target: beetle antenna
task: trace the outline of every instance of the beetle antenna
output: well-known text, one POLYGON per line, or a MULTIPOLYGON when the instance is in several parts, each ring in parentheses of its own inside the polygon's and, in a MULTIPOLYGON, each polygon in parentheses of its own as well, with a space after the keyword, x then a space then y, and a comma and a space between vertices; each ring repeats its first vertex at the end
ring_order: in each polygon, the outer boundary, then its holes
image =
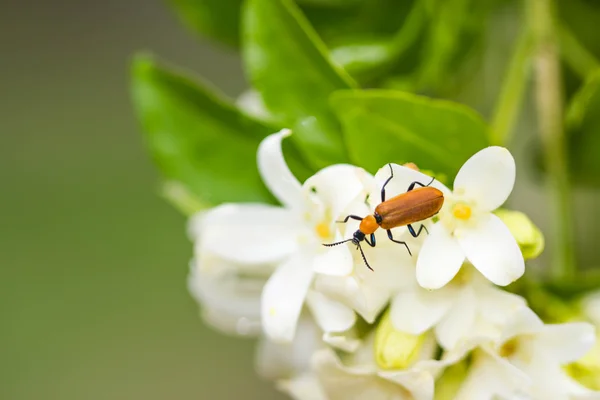
POLYGON ((358 247, 359 249, 365 264, 371 271, 374 271, 370 266, 366 258, 361 246, 359 242, 358 247))
POLYGON ((348 242, 354 240, 352 239, 346 239, 348 240, 344 240, 339 242, 328 244, 321 244, 324 246, 331 247, 348 242))
POLYGON ((429 186, 435 181, 435 177, 431 178, 433 179, 425 186, 429 186))

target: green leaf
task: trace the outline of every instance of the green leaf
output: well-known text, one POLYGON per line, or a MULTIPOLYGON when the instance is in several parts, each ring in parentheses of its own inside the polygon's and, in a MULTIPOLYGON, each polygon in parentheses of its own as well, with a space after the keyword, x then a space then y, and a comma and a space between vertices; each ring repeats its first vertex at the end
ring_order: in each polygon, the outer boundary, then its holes
POLYGON ((240 20, 242 0, 168 0, 169 3, 184 22, 192 29, 198 33, 216 39, 233 46, 238 46, 240 41, 240 20))
POLYGON ((566 126, 569 134, 570 162, 573 178, 579 183, 598 186, 600 182, 600 158, 597 153, 600 148, 600 69, 590 76, 584 85, 574 97, 569 105, 566 117, 566 126))
POLYGON ((314 168, 321 168, 334 163, 347 161, 347 157, 339 124, 328 103, 329 95, 336 90, 353 87, 354 83, 347 74, 330 63, 327 49, 298 8, 290 0, 247 0, 243 15, 244 21, 243 54, 247 69, 254 86, 260 93, 267 108, 284 124, 294 130, 293 140, 314 168))
POLYGON ((274 199, 263 185, 256 166, 256 153, 260 140, 275 130, 263 125, 242 114, 218 95, 186 76, 160 66, 147 56, 138 56, 133 63, 132 90, 134 105, 145 132, 148 149, 165 179, 179 182, 201 202, 215 205, 224 202, 260 201, 273 203, 274 199))
POLYGON ((489 142, 487 125, 477 113, 465 106, 447 101, 436 100, 403 92, 383 90, 357 91, 348 90, 335 93, 332 97, 332 104, 342 122, 351 159, 355 163, 373 172, 390 162, 402 163, 413 162, 422 168, 445 174, 449 177, 454 177, 464 162, 476 152, 487 146, 489 142))
POLYGON ((379 38, 375 39, 364 38, 332 49, 332 58, 346 69, 352 76, 361 81, 375 78, 393 68, 395 64, 401 57, 416 41, 424 25, 426 18, 425 8, 423 1, 416 1, 408 15, 404 18, 402 26, 394 35, 384 39, 379 38))

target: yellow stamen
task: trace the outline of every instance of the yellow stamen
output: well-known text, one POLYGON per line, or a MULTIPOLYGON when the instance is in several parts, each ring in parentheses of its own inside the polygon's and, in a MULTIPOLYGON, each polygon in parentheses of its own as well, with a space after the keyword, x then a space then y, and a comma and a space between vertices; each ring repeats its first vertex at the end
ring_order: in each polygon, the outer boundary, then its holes
POLYGON ((330 228, 329 230, 329 225, 323 222, 317 224, 315 228, 317 234, 320 238, 324 239, 328 239, 331 235, 330 228))
POLYGON ((498 353, 501 357, 503 357, 507 358, 513 355, 517 352, 519 348, 519 344, 518 339, 514 338, 503 344, 498 353))
POLYGON ((459 203, 453 206, 452 213, 456 219, 467 220, 471 217, 472 211, 471 207, 463 203, 459 203))
POLYGON ((269 314, 270 316, 274 316, 276 315, 276 311, 274 307, 271 307, 269 310, 269 314))

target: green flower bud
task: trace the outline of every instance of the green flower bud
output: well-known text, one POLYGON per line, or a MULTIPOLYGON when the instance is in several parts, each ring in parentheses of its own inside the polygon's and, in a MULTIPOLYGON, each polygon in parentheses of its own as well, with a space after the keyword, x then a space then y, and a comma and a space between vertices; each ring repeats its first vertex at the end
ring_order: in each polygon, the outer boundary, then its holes
POLYGON ((467 375, 468 365, 468 360, 464 360, 456 364, 450 366, 445 369, 443 373, 438 379, 435 384, 435 400, 451 400, 455 398, 463 383, 467 375))
POLYGON ((525 214, 520 212, 502 209, 499 209, 494 212, 507 226, 512 234, 515 238, 520 248, 525 259, 533 259, 540 255, 544 248, 545 241, 542 233, 525 214))
POLYGON ((583 357, 577 361, 565 367, 565 369, 570 376, 581 384, 593 390, 600 390, 600 338, 597 334, 595 346, 583 357))
POLYGON ((375 337, 375 357, 378 366, 383 369, 403 369, 409 366, 417 360, 421 352, 426 334, 415 335, 395 330, 392 324, 389 311, 387 311, 380 321, 376 328, 375 337))

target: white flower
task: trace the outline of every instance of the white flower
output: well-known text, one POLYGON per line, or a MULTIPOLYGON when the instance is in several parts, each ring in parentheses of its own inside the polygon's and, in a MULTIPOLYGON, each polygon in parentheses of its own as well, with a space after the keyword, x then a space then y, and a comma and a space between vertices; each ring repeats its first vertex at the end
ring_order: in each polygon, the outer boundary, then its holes
POLYGON ((593 326, 586 323, 570 323, 551 325, 546 325, 527 307, 521 309, 493 342, 480 344, 480 349, 476 350, 469 374, 457 396, 457 400, 474 398, 483 400, 496 398, 515 399, 551 400, 584 398, 593 393, 573 381, 561 367, 582 357, 594 345, 595 335, 593 326))
MULTIPOLYGON (((320 275, 316 278, 315 289, 353 309, 369 323, 373 323, 392 297, 406 286, 406 281, 414 281, 414 273, 416 257, 425 234, 416 239, 409 235, 406 226, 391 229, 393 239, 406 242, 412 253, 412 257, 404 245, 390 241, 387 232, 383 229, 379 229, 375 232, 376 246, 371 247, 363 243, 362 248, 369 265, 373 268, 373 272, 365 266, 360 253, 356 251, 352 252, 355 267, 351 273, 344 276, 320 275)), ((387 164, 374 177, 367 174, 362 175, 364 190, 368 195, 361 194, 348 204, 342 215, 351 215, 364 216, 372 214, 381 201, 381 188, 391 175, 387 164)), ((387 199, 405 192, 414 176, 410 174, 410 169, 398 166, 400 171, 394 170, 394 178, 387 183, 386 190, 387 199), (404 170, 409 170, 408 175, 403 174, 404 170)), ((343 228, 343 238, 351 238, 354 232, 358 229, 360 222, 350 219, 343 228)))
POLYGON ((454 181, 454 191, 450 192, 445 188, 445 202, 439 214, 439 222, 434 225, 424 243, 418 258, 416 274, 420 285, 428 289, 438 289, 450 281, 458 272, 466 257, 487 279, 498 285, 506 286, 524 274, 524 259, 516 241, 504 223, 492 212, 505 202, 512 190, 515 179, 515 165, 513 157, 506 149, 499 147, 488 147, 472 156, 461 168, 454 181))
POLYGON ((321 340, 322 332, 308 315, 303 315, 299 320, 296 334, 292 343, 276 343, 262 337, 257 351, 256 364, 257 372, 263 377, 275 381, 278 388, 296 400, 327 400, 316 377, 311 368, 311 359, 317 351, 326 348, 321 340))
POLYGON ((402 400, 429 400, 433 398, 434 386, 434 375, 442 369, 448 363, 430 359, 435 349, 433 340, 423 347, 421 358, 408 368, 397 370, 384 370, 378 367, 374 361, 374 338, 372 334, 354 354, 345 356, 342 361, 331 349, 324 349, 317 352, 313 358, 313 368, 324 392, 329 400, 360 400, 364 399, 375 400, 393 399, 402 400))
POLYGON ((453 349, 459 344, 482 334, 476 327, 490 324, 501 326, 505 324, 513 314, 526 304, 524 299, 519 296, 506 292, 497 288, 483 278, 472 266, 466 265, 454 278, 451 282, 442 288, 434 291, 426 290, 419 286, 414 278, 409 283, 405 289, 400 291, 391 302, 391 319, 396 329, 413 334, 420 334, 434 327, 437 340, 444 349, 449 350, 453 349))
POLYGON ((196 255, 196 259, 191 262, 188 280, 188 287, 192 295, 200 304, 202 308, 202 315, 206 322, 223 332, 228 334, 245 335, 256 335, 261 332, 260 317, 260 294, 269 274, 275 267, 271 264, 245 264, 229 257, 223 257, 204 248, 203 232, 211 232, 215 224, 214 219, 219 220, 224 216, 235 210, 235 206, 225 206, 205 213, 200 213, 192 218, 189 225, 191 238, 195 241, 199 250, 196 255))
MULTIPOLYGON (((354 260, 350 248, 346 246, 325 247, 321 244, 342 240, 336 225, 336 220, 349 202, 356 198, 363 189, 362 181, 365 170, 348 165, 334 165, 320 171, 301 185, 286 165, 281 148, 281 140, 291 133, 287 129, 263 139, 258 151, 258 167, 265 184, 284 206, 280 207, 258 204, 227 204, 214 208, 206 213, 202 227, 194 230, 203 231, 195 247, 197 256, 202 262, 202 254, 206 253, 215 255, 236 267, 238 274, 250 269, 253 274, 271 275, 261 291, 261 322, 265 333, 271 340, 288 342, 293 339, 297 321, 314 278, 315 272, 342 276, 352 273, 354 260)), ((325 330, 344 331, 354 324, 355 314, 346 307, 327 297, 315 293, 309 295, 308 305, 325 330)))

